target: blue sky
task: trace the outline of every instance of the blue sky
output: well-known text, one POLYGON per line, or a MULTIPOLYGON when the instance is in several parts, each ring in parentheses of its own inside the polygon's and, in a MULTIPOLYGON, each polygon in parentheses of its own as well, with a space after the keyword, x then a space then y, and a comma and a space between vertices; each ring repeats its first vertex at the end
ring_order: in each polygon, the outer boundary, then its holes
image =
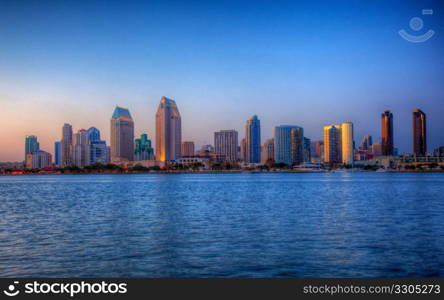
POLYGON ((145 132, 154 137, 154 116, 161 95, 176 99, 183 119, 183 139, 195 141, 198 146, 212 141, 214 131, 222 129, 238 129, 242 138, 246 119, 255 113, 261 118, 263 139, 271 137, 273 126, 284 124, 300 125, 311 140, 322 139, 322 125, 347 121, 354 122, 356 144, 366 134, 372 134, 375 141, 380 139, 380 114, 385 108, 393 111, 395 119, 395 143, 401 152, 411 152, 411 111, 418 106, 428 115, 429 151, 444 143, 443 119, 444 111, 444 34, 443 1, 244 1, 162 1, 154 2, 132 1, 0 1, 0 104, 5 117, 0 120, 0 160, 22 160, 24 134, 38 135, 43 149, 53 152, 53 142, 60 138, 63 122, 71 123, 75 129, 97 126, 109 142, 109 120, 116 104, 129 107, 136 123, 136 134, 145 132), (419 35, 432 28, 436 34, 424 43, 410 43, 397 35, 400 29, 419 35), (409 28, 409 19, 420 16, 424 21, 424 28, 416 33, 409 28), (423 8, 433 9, 433 15, 420 15, 423 8))

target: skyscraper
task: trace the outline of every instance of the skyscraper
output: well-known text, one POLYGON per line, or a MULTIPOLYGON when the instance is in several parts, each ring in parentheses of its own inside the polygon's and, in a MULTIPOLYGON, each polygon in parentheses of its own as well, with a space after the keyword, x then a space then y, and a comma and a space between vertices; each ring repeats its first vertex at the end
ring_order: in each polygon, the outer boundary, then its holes
POLYGON ((64 167, 68 166, 72 166, 74 162, 73 159, 73 137, 72 126, 69 124, 65 123, 63 126, 62 130, 61 149, 61 160, 62 158, 61 165, 64 167))
POLYGON ((246 156, 247 158, 246 149, 246 139, 244 138, 242 138, 240 142, 240 147, 239 156, 238 156, 241 161, 246 162, 246 156))
POLYGON ((427 149, 427 144, 426 121, 426 116, 424 112, 417 108, 413 110, 413 153, 418 156, 425 156, 427 149))
POLYGON ((275 156, 275 163, 284 163, 288 165, 297 165, 303 162, 303 138, 304 136, 303 132, 303 128, 298 126, 284 125, 276 126, 274 130, 275 156))
POLYGON ((124 161, 132 161, 134 157, 134 123, 130 113, 128 109, 118 106, 117 105, 111 119, 111 161, 114 163, 118 163, 124 161))
POLYGON ((183 141, 181 145, 181 157, 190 157, 195 156, 195 147, 194 142, 190 141, 183 141))
POLYGON ((363 137, 360 144, 359 149, 364 150, 371 150, 371 147, 373 143, 372 140, 372 136, 368 135, 367 135, 363 137))
POLYGON ((97 141, 101 140, 100 136, 100 132, 97 128, 93 127, 91 127, 87 130, 88 140, 91 141, 97 141))
POLYGON ((245 161, 247 163, 259 163, 261 158, 261 140, 260 121, 256 115, 255 115, 247 120, 245 127, 246 132, 245 135, 245 144, 246 148, 245 150, 246 154, 245 161))
POLYGON ((32 135, 27 135, 25 138, 25 161, 26 159, 26 154, 34 152, 40 149, 40 147, 36 136, 32 135))
POLYGON ((319 158, 323 158, 324 156, 324 142, 322 141, 317 141, 313 142, 314 153, 313 153, 315 157, 319 158))
POLYGON ((386 156, 390 156, 393 155, 394 146, 393 127, 393 114, 389 111, 391 110, 385 110, 383 114, 381 116, 381 122, 382 138, 381 142, 382 146, 382 155, 386 156))
POLYGON ((60 141, 56 141, 54 144, 54 163, 57 167, 61 166, 62 159, 61 158, 62 149, 61 147, 61 143, 60 141))
POLYGON ((273 161, 274 163, 274 140, 272 137, 271 139, 265 140, 264 144, 262 145, 261 156, 261 162, 264 164, 268 162, 269 161, 273 161))
POLYGON ((73 136, 75 136, 74 141, 75 139, 74 152, 74 165, 78 167, 82 168, 88 165, 89 165, 89 144, 88 133, 85 129, 81 129, 73 136))
POLYGON ((332 164, 337 163, 352 164, 354 160, 354 149, 353 128, 353 124, 349 122, 339 124, 335 124, 324 126, 324 162, 332 164))
POLYGON ((311 140, 309 138, 305 137, 303 139, 303 147, 304 145, 303 154, 303 161, 306 162, 311 162, 311 140))
POLYGON ((220 130, 222 131, 215 132, 214 135, 215 152, 218 157, 223 157, 224 160, 230 162, 236 162, 238 158, 238 132, 235 130, 220 130))
POLYGON ((135 159, 136 161, 147 160, 153 160, 154 158, 154 151, 152 147, 151 140, 149 139, 147 134, 141 134, 140 138, 136 139, 135 142, 135 159))
POLYGON ((354 135, 353 124, 350 122, 347 122, 340 124, 341 130, 341 144, 342 150, 341 148, 342 158, 342 163, 347 164, 353 164, 354 160, 354 135))
POLYGON ((162 161, 171 161, 180 158, 181 154, 181 116, 175 101, 166 97, 162 97, 156 114, 156 151, 155 155, 157 160, 162 161))

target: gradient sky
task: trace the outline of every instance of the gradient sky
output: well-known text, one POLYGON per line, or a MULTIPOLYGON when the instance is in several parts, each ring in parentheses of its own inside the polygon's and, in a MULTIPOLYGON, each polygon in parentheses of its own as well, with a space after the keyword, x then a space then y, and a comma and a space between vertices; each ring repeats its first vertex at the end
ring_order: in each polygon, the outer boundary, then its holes
POLYGON ((246 119, 256 113, 261 120, 263 139, 271 137, 273 126, 284 124, 304 126, 305 135, 313 140, 322 139, 322 125, 347 121, 354 122, 356 144, 366 134, 371 134, 376 142, 380 139, 380 114, 386 108, 394 113, 395 145, 402 152, 411 152, 411 110, 417 106, 428 114, 429 151, 444 143, 444 1, 438 1, 217 1, 160 1, 156 2, 128 1, 0 1, 0 161, 16 161, 24 159, 24 135, 37 134, 43 150, 53 153, 53 142, 60 139, 63 122, 71 123, 75 131, 93 126, 100 129, 104 138, 109 142, 109 120, 116 104, 128 107, 134 118, 137 136, 143 132, 154 138, 154 115, 162 95, 176 100, 182 116, 183 140, 194 140, 198 146, 213 142, 213 132, 222 129, 238 129, 242 138, 246 119), (410 33, 419 35, 432 28, 436 35, 424 43, 410 43, 400 37, 397 32, 403 28, 410 33), (424 20, 424 29, 416 33, 409 28, 409 20, 416 15, 424 20), (434 9, 434 15, 421 16, 422 8, 434 9))

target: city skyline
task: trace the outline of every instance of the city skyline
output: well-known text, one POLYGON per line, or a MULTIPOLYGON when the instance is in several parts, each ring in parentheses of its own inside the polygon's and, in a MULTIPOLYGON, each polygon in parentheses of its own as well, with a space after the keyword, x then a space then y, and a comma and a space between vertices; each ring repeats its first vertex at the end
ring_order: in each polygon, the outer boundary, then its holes
POLYGON ((190 3, 186 6, 170 6, 161 2, 152 4, 132 3, 127 5, 124 13, 116 3, 110 3, 105 10, 96 2, 75 6, 48 2, 25 7, 13 2, 6 3, 0 13, 0 42, 2 46, 0 60, 0 103, 4 116, 0 120, 0 161, 18 161, 23 159, 23 137, 32 134, 38 136, 41 148, 53 153, 53 142, 60 139, 60 126, 64 123, 72 124, 74 131, 95 126, 101 129, 104 141, 110 141, 109 117, 115 104, 120 104, 129 108, 135 121, 135 137, 145 132, 151 137, 155 136, 154 114, 160 97, 164 94, 180 102, 182 118, 183 140, 194 141, 197 149, 212 142, 212 133, 223 128, 232 128, 242 134, 247 117, 256 113, 261 121, 261 141, 271 138, 274 126, 281 124, 299 124, 313 141, 322 139, 322 126, 347 120, 354 124, 355 140, 370 134, 376 142, 380 140, 379 115, 387 109, 394 113, 394 142, 400 153, 412 151, 411 110, 417 106, 427 114, 427 146, 429 152, 443 144, 444 132, 434 129, 442 126, 441 117, 444 113, 444 90, 440 79, 444 77, 443 3, 438 1, 407 2, 403 1, 361 1, 352 5, 346 2, 313 1, 309 2, 251 3, 240 1, 236 3, 190 3), (420 15, 423 8, 434 9, 434 15, 424 17, 424 29, 433 29, 437 34, 425 43, 409 43, 398 35, 399 29, 408 28, 410 18, 420 15), (159 27, 161 15, 169 15, 171 21, 159 27), (31 27, 40 34, 32 34, 26 29, 31 27))

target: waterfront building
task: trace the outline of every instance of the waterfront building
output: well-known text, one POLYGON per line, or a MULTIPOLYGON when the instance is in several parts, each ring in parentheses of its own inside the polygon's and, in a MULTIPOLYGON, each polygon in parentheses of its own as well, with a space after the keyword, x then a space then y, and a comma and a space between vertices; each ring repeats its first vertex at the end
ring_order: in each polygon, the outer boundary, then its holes
POLYGON ((303 139, 303 147, 304 145, 303 152, 303 162, 311 162, 311 141, 309 138, 305 137, 303 139))
POLYGON ((90 127, 87 131, 88 140, 91 141, 100 141, 101 139, 100 130, 94 127, 90 127))
POLYGON ((150 139, 148 139, 148 135, 146 134, 141 134, 140 138, 136 139, 135 142, 135 159, 136 161, 149 160, 154 160, 154 149, 152 148, 152 144, 150 139))
POLYGON ((61 166, 64 167, 68 166, 72 166, 74 162, 73 155, 73 135, 72 126, 69 124, 65 123, 62 128, 61 150, 61 166))
POLYGON ((317 158, 323 158, 324 156, 324 142, 322 141, 317 141, 313 142, 313 150, 314 150, 312 154, 314 154, 313 156, 317 158))
POLYGON ((117 105, 111 119, 111 161, 114 163, 119 163, 127 161, 132 161, 134 158, 134 123, 130 113, 128 109, 117 105))
POLYGON ((74 149, 74 165, 78 167, 82 168, 89 164, 89 154, 88 149, 89 151, 89 145, 88 134, 86 130, 84 129, 80 129, 74 136, 74 142, 75 140, 74 149))
POLYGON ((247 152, 246 145, 246 140, 247 139, 243 138, 240 143, 239 152, 239 158, 241 161, 246 162, 247 157, 246 150, 247 152))
POLYGON ((283 125, 274 127, 274 140, 275 148, 274 146, 275 163, 284 163, 288 165, 297 165, 303 163, 303 138, 304 136, 302 127, 289 125, 283 125))
POLYGON ((274 162, 275 161, 274 146, 274 139, 272 138, 270 139, 268 139, 263 143, 261 153, 261 162, 264 164, 270 161, 274 162))
POLYGON ((49 153, 41 150, 37 150, 27 154, 26 159, 26 165, 25 165, 27 169, 40 169, 47 168, 52 166, 52 155, 49 153))
POLYGON ((350 122, 345 122, 340 124, 335 124, 324 126, 324 162, 330 164, 339 163, 348 164, 352 164, 354 160, 354 152, 353 129, 353 124, 350 122))
POLYGON ((381 118, 381 124, 382 142, 381 140, 382 148, 382 155, 387 156, 392 156, 394 153, 394 146, 393 125, 393 114, 389 111, 391 110, 386 110, 382 113, 381 118))
POLYGON ((194 142, 190 141, 183 141, 181 145, 181 157, 191 157, 195 156, 195 147, 194 142))
POLYGON ((413 110, 413 154, 417 156, 425 156, 427 151, 427 144, 426 121, 426 114, 417 108, 413 110))
POLYGON ((361 150, 371 150, 371 146, 373 145, 372 137, 373 136, 368 135, 364 136, 360 143, 359 148, 361 150))
POLYGON ((375 157, 381 156, 383 155, 382 144, 383 143, 373 143, 372 148, 371 146, 371 151, 375 157))
POLYGON ((162 97, 156 113, 156 151, 155 155, 157 160, 164 162, 173 161, 181 157, 181 116, 175 101, 166 97, 162 97))
POLYGON ((222 131, 215 132, 214 135, 215 152, 218 157, 222 160, 229 162, 236 162, 238 158, 238 132, 235 130, 220 130, 222 131))
POLYGON ((245 127, 245 163, 259 163, 261 158, 261 138, 260 121, 256 115, 255 115, 247 120, 245 127))
POLYGON ((88 154, 88 165, 97 164, 106 164, 110 163, 110 149, 111 148, 106 145, 106 141, 102 140, 92 140, 94 141, 89 141, 88 154))
POLYGON ((62 160, 61 155, 62 152, 61 143, 60 141, 56 141, 54 144, 54 162, 55 166, 60 167, 61 165, 62 160))
POLYGON ((34 135, 27 135, 25 138, 25 159, 27 154, 38 150, 40 149, 40 146, 37 137, 34 135))

